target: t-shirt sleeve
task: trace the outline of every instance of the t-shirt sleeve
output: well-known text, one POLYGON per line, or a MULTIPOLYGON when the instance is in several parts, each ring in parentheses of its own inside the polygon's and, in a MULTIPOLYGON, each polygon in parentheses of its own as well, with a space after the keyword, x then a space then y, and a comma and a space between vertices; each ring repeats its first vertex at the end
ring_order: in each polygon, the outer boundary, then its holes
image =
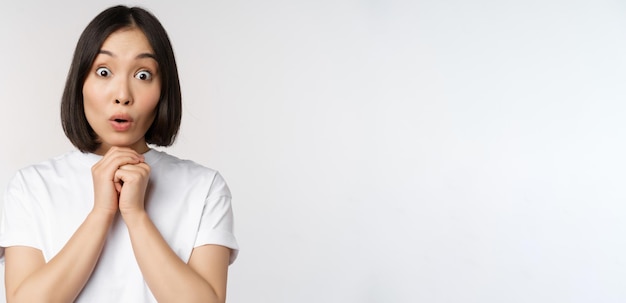
POLYGON ((194 247, 198 247, 203 245, 212 244, 224 246, 231 249, 230 262, 232 264, 238 255, 239 249, 234 233, 234 220, 231 202, 231 193, 223 177, 217 172, 205 201, 194 247))
POLYGON ((4 251, 6 247, 15 246, 26 246, 41 249, 41 242, 37 235, 36 228, 36 221, 31 198, 27 194, 26 186, 22 172, 18 172, 15 176, 9 183, 4 193, 2 207, 2 211, 0 217, 0 263, 4 263, 4 251))

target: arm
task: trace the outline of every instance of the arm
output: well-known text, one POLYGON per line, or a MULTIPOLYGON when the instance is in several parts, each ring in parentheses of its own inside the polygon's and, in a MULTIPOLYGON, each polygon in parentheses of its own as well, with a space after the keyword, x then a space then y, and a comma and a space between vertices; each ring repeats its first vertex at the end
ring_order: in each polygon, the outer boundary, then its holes
POLYGON ((227 276, 230 254, 230 249, 222 246, 214 245, 204 245, 193 250, 188 264, 182 261, 169 246, 145 211, 144 205, 145 193, 149 177, 150 167, 144 163, 134 165, 124 165, 116 173, 116 180, 121 180, 123 184, 121 188, 119 202, 120 212, 127 226, 137 262, 147 284, 156 298, 160 302, 225 302, 227 276))
POLYGON ((118 196, 113 179, 114 174, 120 165, 138 163, 144 160, 136 153, 129 150, 111 149, 101 160, 92 167, 92 171, 94 186, 94 205, 92 210, 59 253, 46 263, 41 251, 35 248, 20 246, 9 247, 5 249, 5 279, 7 302, 71 302, 76 298, 89 279, 102 250, 108 232, 118 208, 118 196))
POLYGON ((198 247, 193 250, 188 264, 186 264, 174 253, 145 212, 129 214, 124 214, 124 219, 127 224, 133 248, 138 264, 149 287, 159 302, 225 302, 227 275, 230 252, 229 248, 216 245, 206 245, 198 247))
POLYGON ((42 252, 35 248, 20 246, 9 247, 5 249, 5 279, 7 302, 72 302, 78 295, 91 275, 99 256, 106 238, 107 231, 112 222, 114 215, 103 212, 92 211, 60 252, 46 265, 42 252))

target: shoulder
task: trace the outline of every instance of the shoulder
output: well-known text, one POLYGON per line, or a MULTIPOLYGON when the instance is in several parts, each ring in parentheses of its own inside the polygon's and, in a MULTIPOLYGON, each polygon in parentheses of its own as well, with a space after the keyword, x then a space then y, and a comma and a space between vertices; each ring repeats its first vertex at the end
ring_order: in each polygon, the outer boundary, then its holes
POLYGON ((59 186, 59 180, 68 177, 81 177, 80 172, 83 167, 89 167, 82 159, 86 156, 78 151, 71 151, 66 153, 59 155, 41 162, 26 166, 16 171, 5 188, 5 194, 32 194, 53 189, 59 186))
POLYGON ((147 156, 149 161, 154 162, 151 164, 152 170, 152 176, 161 179, 169 179, 178 184, 182 183, 187 184, 193 184, 204 187, 210 191, 218 191, 230 194, 226 182, 220 173, 216 170, 200 164, 194 161, 177 157, 162 151, 152 150, 147 156))
POLYGON ((72 150, 63 154, 53 157, 41 162, 26 166, 18 170, 13 177, 13 181, 20 180, 29 180, 46 179, 50 177, 60 176, 75 172, 81 168, 87 166, 86 158, 87 156, 76 150, 72 150))
POLYGON ((163 151, 151 150, 146 156, 148 162, 152 167, 165 170, 170 173, 177 173, 195 175, 213 175, 218 174, 216 170, 209 168, 191 160, 179 158, 163 151))

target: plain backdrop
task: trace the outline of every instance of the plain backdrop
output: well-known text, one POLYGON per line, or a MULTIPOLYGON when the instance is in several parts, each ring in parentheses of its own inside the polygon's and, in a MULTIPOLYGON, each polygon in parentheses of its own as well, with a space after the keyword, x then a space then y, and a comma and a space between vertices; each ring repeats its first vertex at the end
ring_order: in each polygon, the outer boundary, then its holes
MULTIPOLYGON (((605 0, 445 1, 324 0, 210 1, 181 0, 135 2, 153 12, 168 30, 177 57, 184 98, 184 118, 177 144, 163 150, 219 170, 231 187, 241 254, 229 270, 229 302, 309 303, 468 302, 626 302, 626 2, 605 0)), ((59 102, 73 51, 81 31, 96 14, 118 1, 39 1, 6 1, 0 10, 0 96, 1 114, 0 183, 3 187, 18 169, 73 149, 62 133, 59 118, 59 102)))

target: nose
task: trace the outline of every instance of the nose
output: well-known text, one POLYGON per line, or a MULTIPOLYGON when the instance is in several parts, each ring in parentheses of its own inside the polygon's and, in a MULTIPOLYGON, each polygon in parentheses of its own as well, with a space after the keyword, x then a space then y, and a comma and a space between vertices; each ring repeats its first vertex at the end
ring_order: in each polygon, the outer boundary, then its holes
POLYGON ((127 105, 131 105, 133 103, 132 99, 132 95, 130 89, 128 81, 124 79, 120 79, 117 84, 117 92, 115 100, 115 104, 127 105))

